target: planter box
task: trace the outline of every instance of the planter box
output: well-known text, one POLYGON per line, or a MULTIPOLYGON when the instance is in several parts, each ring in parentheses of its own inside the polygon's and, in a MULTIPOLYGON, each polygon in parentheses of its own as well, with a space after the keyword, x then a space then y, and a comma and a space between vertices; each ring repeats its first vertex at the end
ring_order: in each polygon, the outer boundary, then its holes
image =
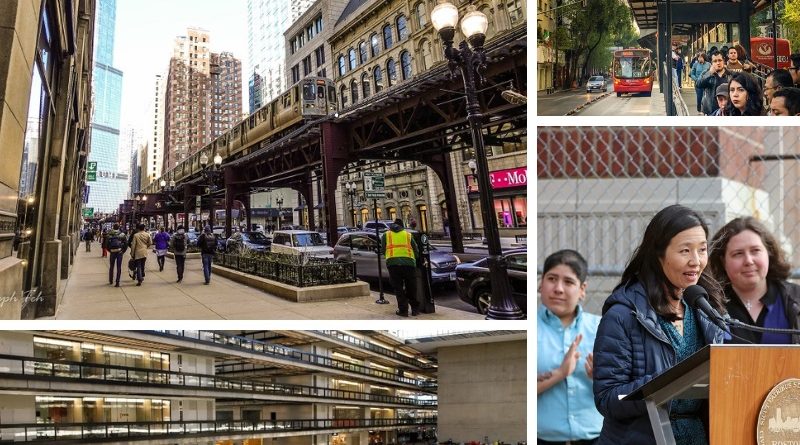
POLYGON ((295 302, 310 302, 370 296, 369 284, 361 281, 351 283, 304 287, 297 287, 242 272, 222 266, 212 265, 213 273, 254 288, 260 289, 270 294, 295 302))

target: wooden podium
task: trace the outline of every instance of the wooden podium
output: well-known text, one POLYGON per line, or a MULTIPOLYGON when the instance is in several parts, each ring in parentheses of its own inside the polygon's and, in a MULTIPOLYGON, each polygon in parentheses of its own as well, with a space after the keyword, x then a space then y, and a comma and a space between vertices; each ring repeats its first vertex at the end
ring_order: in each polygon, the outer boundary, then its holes
POLYGON ((756 428, 761 407, 772 388, 782 381, 791 378, 800 378, 800 345, 709 345, 699 351, 626 396, 623 400, 642 400, 646 402, 648 412, 658 445, 675 445, 666 407, 669 401, 675 399, 709 399, 710 445, 756 444, 756 428))

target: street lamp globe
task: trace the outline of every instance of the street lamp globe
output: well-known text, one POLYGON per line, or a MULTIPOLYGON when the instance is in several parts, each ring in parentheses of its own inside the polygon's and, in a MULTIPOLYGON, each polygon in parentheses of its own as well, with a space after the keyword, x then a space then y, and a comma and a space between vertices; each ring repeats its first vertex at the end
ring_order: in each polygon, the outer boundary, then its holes
POLYGON ((204 167, 208 164, 208 157, 204 151, 201 155, 199 160, 201 165, 204 167))
POLYGON ((476 49, 483 47, 488 27, 488 17, 482 12, 477 10, 474 5, 470 5, 467 9, 467 12, 461 21, 461 30, 471 46, 476 49))
POLYGON ((162 188, 166 187, 166 180, 162 179, 160 182, 160 187, 162 188))
POLYGON ((141 201, 142 196, 140 195, 136 195, 134 199, 138 202, 141 201))
POLYGON ((213 161, 215 166, 217 166, 217 167, 221 165, 223 160, 221 156, 222 155, 216 154, 214 157, 213 161))
POLYGON ((446 0, 440 0, 439 4, 436 5, 432 11, 431 16, 431 21, 433 26, 446 42, 452 42, 454 35, 456 25, 458 21, 458 8, 452 3, 446 0))
POLYGON ((142 197, 142 201, 146 201, 147 199, 147 195, 143 195, 142 197))
POLYGON ((170 180, 169 185, 170 188, 174 188, 175 187, 175 183, 174 179, 172 180, 170 180))
POLYGON ((474 175, 475 173, 477 168, 477 164, 475 160, 473 159, 468 162, 468 166, 473 173, 474 175))

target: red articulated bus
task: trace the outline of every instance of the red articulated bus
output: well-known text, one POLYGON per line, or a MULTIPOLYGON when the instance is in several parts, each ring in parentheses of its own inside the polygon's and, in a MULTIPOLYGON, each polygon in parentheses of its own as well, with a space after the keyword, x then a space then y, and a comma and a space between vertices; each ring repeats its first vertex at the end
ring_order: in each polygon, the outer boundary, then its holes
POLYGON ((636 48, 634 49, 626 49, 614 51, 613 74, 614 90, 618 97, 625 93, 640 93, 646 96, 651 96, 654 72, 654 66, 651 50, 642 48, 636 48))
MULTIPOLYGON (((774 57, 773 38, 769 37, 751 37, 751 59, 761 64, 772 68, 774 63, 774 57)), ((777 68, 787 69, 790 65, 789 57, 790 53, 790 44, 789 40, 779 38, 776 39, 777 47, 777 68)))

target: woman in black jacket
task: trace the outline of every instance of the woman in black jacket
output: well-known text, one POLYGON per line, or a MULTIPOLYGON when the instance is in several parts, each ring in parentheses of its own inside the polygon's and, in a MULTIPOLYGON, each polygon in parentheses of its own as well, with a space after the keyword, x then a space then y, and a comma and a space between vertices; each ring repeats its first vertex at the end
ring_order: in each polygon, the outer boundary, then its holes
MULTIPOLYGON (((673 205, 660 210, 646 227, 643 239, 624 271, 620 282, 604 305, 594 348, 594 394, 596 407, 604 417, 603 427, 596 445, 644 445, 656 443, 644 401, 623 401, 619 398, 630 393, 707 344, 723 342, 723 332, 700 312, 688 307, 682 298, 682 292, 688 286, 698 284, 707 290, 711 304, 719 310, 723 309, 721 288, 705 270, 708 261, 707 246, 708 229, 701 216, 691 209, 678 205, 673 205)), ((706 405, 698 400, 675 400, 669 407, 676 444, 706 445, 708 436, 701 419, 706 418, 706 405)))
POLYGON ((725 115, 730 116, 760 116, 765 115, 765 110, 763 102, 763 95, 760 86, 752 75, 742 72, 733 75, 729 83, 729 100, 725 110, 725 115))
MULTIPOLYGON (((731 317, 748 324, 771 328, 796 329, 800 326, 800 286, 787 282, 791 267, 785 259, 785 255, 778 242, 762 223, 751 216, 732 220, 717 232, 713 239, 710 260, 710 270, 723 286, 727 301, 726 308, 731 317)), ((800 335, 761 333, 740 329, 732 329, 733 338, 725 341, 731 343, 783 344, 800 343, 800 335)))

